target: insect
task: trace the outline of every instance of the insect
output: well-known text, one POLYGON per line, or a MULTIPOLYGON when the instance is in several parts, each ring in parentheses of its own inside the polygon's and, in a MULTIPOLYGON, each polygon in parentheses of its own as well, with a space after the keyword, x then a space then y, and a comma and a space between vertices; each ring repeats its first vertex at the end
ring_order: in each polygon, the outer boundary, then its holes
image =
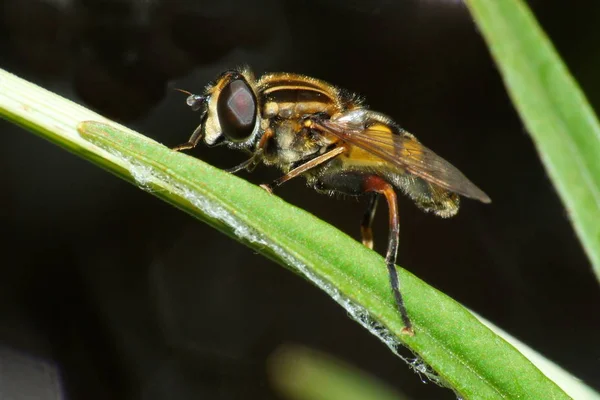
POLYGON ((173 148, 178 151, 194 148, 202 139, 208 146, 223 145, 252 154, 248 160, 228 171, 233 173, 245 169, 251 172, 259 163, 280 168, 284 174, 272 183, 261 186, 270 192, 278 186, 300 175, 305 177, 309 186, 326 194, 339 193, 352 196, 369 195, 368 205, 360 226, 363 245, 373 249, 372 225, 379 197, 383 196, 387 201, 389 212, 389 233, 386 263, 393 294, 404 325, 403 333, 413 335, 414 331, 405 307, 395 266, 399 239, 399 220, 396 191, 403 192, 411 198, 419 208, 445 218, 453 216, 458 212, 460 195, 487 203, 491 202, 490 198, 462 174, 459 170, 424 146, 411 134, 404 130, 386 115, 369 109, 357 95, 320 80, 292 73, 268 73, 257 79, 248 67, 225 71, 199 95, 188 93, 187 104, 195 111, 200 111, 201 121, 187 142, 173 148))

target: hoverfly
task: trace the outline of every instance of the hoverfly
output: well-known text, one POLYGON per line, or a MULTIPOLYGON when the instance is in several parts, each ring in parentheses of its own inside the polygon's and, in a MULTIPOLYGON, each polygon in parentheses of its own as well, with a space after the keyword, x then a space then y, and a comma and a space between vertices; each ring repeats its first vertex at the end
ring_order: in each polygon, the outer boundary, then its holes
POLYGON ((207 87, 202 95, 188 94, 187 103, 193 110, 201 112, 201 122, 186 143, 172 148, 177 151, 194 148, 202 138, 208 146, 223 144, 235 149, 243 150, 251 154, 249 160, 227 171, 234 173, 243 169, 251 171, 260 163, 279 167, 285 174, 270 184, 260 185, 269 191, 300 174, 305 177, 309 186, 320 192, 331 194, 336 192, 354 196, 369 194, 368 206, 361 223, 362 244, 373 249, 372 223, 380 194, 387 200, 389 212, 389 234, 386 262, 393 294, 404 325, 403 334, 414 334, 399 287, 399 281, 395 266, 399 237, 399 220, 396 194, 398 190, 409 196, 419 208, 445 218, 453 216, 458 212, 460 195, 487 203, 491 202, 490 198, 462 174, 459 170, 424 146, 411 134, 401 128, 386 115, 370 110, 357 95, 320 80, 301 75, 288 73, 268 73, 257 79, 248 67, 226 71, 207 87))

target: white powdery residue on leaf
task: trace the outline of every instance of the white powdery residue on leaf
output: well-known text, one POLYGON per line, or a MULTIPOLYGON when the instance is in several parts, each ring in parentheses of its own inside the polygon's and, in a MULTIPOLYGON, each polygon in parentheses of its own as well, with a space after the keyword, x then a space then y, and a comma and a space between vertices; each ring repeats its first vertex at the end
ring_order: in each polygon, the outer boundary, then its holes
POLYGON ((136 181, 139 187, 145 190, 149 189, 148 185, 149 181, 147 179, 151 174, 151 170, 149 167, 131 162, 131 167, 129 170, 133 177, 136 181))
POLYGON ((154 180, 151 178, 155 175, 151 167, 141 163, 134 159, 112 148, 106 147, 100 143, 94 143, 105 150, 118 159, 126 162, 126 168, 134 179, 140 189, 151 193, 155 191, 150 187, 150 183, 154 180))
POLYGON ((441 378, 419 357, 415 357, 414 359, 410 360, 406 360, 413 371, 417 373, 423 383, 427 383, 426 378, 440 386, 445 387, 450 387, 444 384, 441 378))

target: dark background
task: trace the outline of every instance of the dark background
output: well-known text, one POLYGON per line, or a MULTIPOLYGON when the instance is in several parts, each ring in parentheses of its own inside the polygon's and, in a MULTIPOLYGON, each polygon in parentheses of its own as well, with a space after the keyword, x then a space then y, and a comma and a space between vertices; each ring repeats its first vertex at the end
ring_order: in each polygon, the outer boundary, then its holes
MULTIPOLYGON (((256 72, 291 71, 319 77, 365 95, 372 108, 389 114, 436 152, 451 161, 494 199, 490 206, 464 200, 458 217, 446 221, 421 212, 404 197, 400 204, 402 231, 399 264, 516 336, 595 388, 600 389, 600 321, 598 284, 560 202, 513 107, 483 41, 463 4, 457 1, 314 0, 278 2, 274 0, 167 1, 95 0, 3 0, 0 12, 0 66, 123 123, 169 146, 184 142, 199 121, 172 86, 198 92, 223 69, 247 62, 256 72)), ((0 220, 2 229, 0 279, 0 346, 49 361, 58 367, 67 399, 279 399, 268 378, 264 362, 283 343, 300 343, 329 353, 377 376, 416 399, 453 399, 453 392, 423 382, 379 341, 347 317, 346 312, 310 284, 196 220, 89 163, 5 121, 0 121, 0 220)), ((600 60, 596 52, 600 3, 568 5, 560 1, 531 1, 531 7, 597 110, 600 99, 600 60)), ((364 204, 317 195, 297 179, 278 190, 281 197, 308 210, 357 238, 364 204)), ((200 148, 193 154, 224 169, 244 160, 245 155, 224 149, 200 148)), ((383 211, 376 220, 376 250, 385 252, 386 224, 383 211)), ((278 176, 278 172, 263 167, 245 178, 259 184, 278 176)))

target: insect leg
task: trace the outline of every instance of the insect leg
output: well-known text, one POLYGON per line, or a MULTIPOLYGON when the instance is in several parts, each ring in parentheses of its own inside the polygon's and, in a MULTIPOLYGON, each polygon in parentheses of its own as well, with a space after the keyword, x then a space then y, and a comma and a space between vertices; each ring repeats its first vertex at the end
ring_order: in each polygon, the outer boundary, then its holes
POLYGON ((361 223, 361 230, 362 242, 368 249, 373 249, 373 242, 372 223, 374 219, 379 197, 378 193, 371 193, 369 197, 369 202, 361 223))
POLYGON ((405 326, 402 330, 402 333, 412 336, 414 333, 411 322, 408 316, 405 306, 404 301, 399 289, 399 280, 395 264, 398 249, 399 237, 399 218, 396 193, 391 185, 381 178, 372 174, 366 178, 364 184, 364 190, 367 192, 373 192, 383 194, 387 200, 389 212, 389 227, 390 227, 386 260, 390 281, 397 306, 403 322, 405 326))
POLYGON ((240 171, 244 169, 248 169, 253 168, 258 163, 257 158, 259 157, 253 156, 251 158, 234 167, 225 170, 225 171, 233 174, 240 171))
POLYGON ((337 156, 346 151, 346 147, 337 147, 332 150, 317 157, 295 168, 286 174, 272 182, 270 185, 264 184, 260 185, 261 187, 269 192, 272 192, 272 188, 276 187, 294 178, 311 169, 316 167, 321 164, 337 156))
POLYGON ((250 173, 256 167, 261 160, 265 148, 268 142, 273 136, 273 132, 270 128, 265 131, 258 144, 255 152, 251 158, 240 164, 232 168, 226 170, 226 172, 235 173, 243 169, 247 169, 250 173))
POLYGON ((187 142, 179 145, 172 148, 172 150, 177 151, 186 150, 194 148, 199 142, 202 136, 202 124, 200 124, 194 131, 191 136, 187 142))

